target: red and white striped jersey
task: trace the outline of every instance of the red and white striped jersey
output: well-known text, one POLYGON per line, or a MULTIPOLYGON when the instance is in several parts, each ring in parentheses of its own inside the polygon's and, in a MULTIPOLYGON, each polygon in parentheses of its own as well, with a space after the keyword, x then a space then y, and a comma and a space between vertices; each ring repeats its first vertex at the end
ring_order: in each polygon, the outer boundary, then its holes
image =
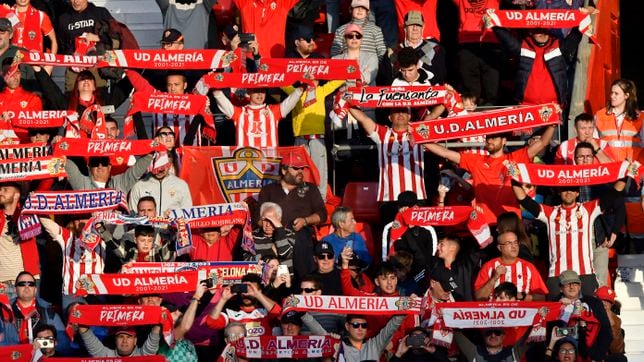
MULTIPOLYGON (((576 137, 571 139, 563 141, 560 145, 556 152, 554 163, 558 164, 575 165, 574 152, 576 147, 580 140, 576 137)), ((595 140, 599 146, 608 156, 612 158, 612 156, 610 153, 610 148, 607 141, 601 139, 595 138, 595 140)), ((599 164, 600 162, 595 156, 593 164, 599 164)))
MULTIPOLYGON (((159 128, 164 126, 169 127, 175 132, 175 147, 180 147, 183 145, 183 141, 194 117, 195 116, 185 115, 163 114, 159 113, 153 115, 152 132, 153 136, 159 128)), ((199 129, 196 135, 197 146, 201 145, 201 129, 199 129)), ((194 145, 185 145, 189 147, 194 145)))
POLYGON ((378 159, 380 171, 379 182, 378 201, 396 201, 398 194, 404 191, 414 191, 420 200, 426 199, 423 170, 423 149, 422 145, 412 145, 409 140, 407 131, 395 131, 387 126, 376 125, 376 129, 368 136, 377 144, 378 150, 378 159))
MULTIPOLYGON (((472 148, 467 148, 462 152, 477 154, 485 156, 489 155, 489 154, 485 149, 484 147, 470 147, 472 148)), ((485 136, 474 136, 472 137, 465 137, 460 140, 463 142, 478 142, 485 143, 485 136)))
POLYGON ((77 292, 76 283, 82 274, 101 274, 103 273, 106 250, 105 242, 103 240, 92 250, 84 248, 80 240, 67 229, 61 227, 53 221, 45 218, 41 218, 42 224, 54 241, 58 242, 62 249, 63 255, 63 266, 62 270, 63 280, 63 286, 62 293, 65 295, 73 295, 77 292))
POLYGON ((231 117, 236 126, 237 132, 237 146, 252 147, 278 147, 278 122, 282 119, 280 107, 280 104, 266 105, 249 105, 241 107, 234 107, 234 111, 231 117))
POLYGON ((494 285, 495 288, 502 283, 506 282, 510 282, 517 286, 517 291, 524 295, 531 294, 548 294, 548 289, 535 266, 531 263, 518 257, 513 264, 504 264, 499 256, 485 263, 479 272, 474 285, 474 289, 478 290, 491 279, 497 266, 502 265, 506 266, 506 273, 497 280, 494 285))
POLYGON ((594 221, 601 213, 598 199, 582 203, 576 203, 573 207, 565 208, 560 205, 554 207, 541 204, 541 212, 537 218, 547 225, 548 233, 550 262, 549 277, 556 277, 566 270, 573 270, 580 275, 594 274, 593 262, 594 240, 594 221))

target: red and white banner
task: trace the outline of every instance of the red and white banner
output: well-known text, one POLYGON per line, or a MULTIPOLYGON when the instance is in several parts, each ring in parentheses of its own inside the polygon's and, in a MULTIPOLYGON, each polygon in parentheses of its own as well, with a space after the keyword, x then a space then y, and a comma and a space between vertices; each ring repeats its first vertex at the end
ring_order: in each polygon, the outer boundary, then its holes
POLYGON ((166 147, 154 140, 123 140, 76 138, 65 138, 54 144, 54 155, 59 156, 73 156, 96 157, 118 156, 125 157, 132 155, 145 155, 157 151, 162 152, 166 152, 166 147))
MULTIPOLYGON (((412 207, 405 210, 400 217, 395 218, 399 223, 395 223, 391 230, 391 240, 395 241, 401 237, 409 226, 452 226, 467 222, 467 227, 475 238, 481 248, 486 247, 493 240, 489 226, 486 222, 481 212, 475 208, 468 206, 449 206, 445 207, 412 207)), ((394 249, 394 242, 390 247, 390 254, 394 249)))
POLYGON ((259 72, 264 73, 277 73, 282 72, 287 73, 296 73, 301 74, 306 73, 310 73, 314 79, 329 80, 361 79, 361 74, 357 60, 339 59, 291 59, 269 58, 262 58, 259 68, 259 72))
POLYGON ((508 28, 542 28, 546 29, 579 27, 579 31, 583 34, 593 39, 594 34, 594 30, 592 26, 592 19, 590 15, 577 10, 548 10, 544 9, 538 10, 508 10, 486 9, 486 29, 494 26, 508 28))
POLYGON ((20 344, 14 345, 4 346, 0 347, 0 361, 23 362, 31 362, 33 354, 34 348, 32 344, 20 344))
POLYGON ((319 174, 312 160, 303 146, 268 148, 258 148, 227 146, 197 147, 183 146, 182 150, 183 154, 180 178, 186 181, 190 187, 193 204, 200 205, 219 204, 242 201, 247 198, 258 194, 262 186, 280 180, 280 162, 282 157, 292 152, 299 154, 310 166, 304 170, 305 181, 315 185, 319 185, 319 174))
MULTIPOLYGON (((202 115, 207 125, 214 128, 214 122, 209 109, 209 104, 207 96, 195 94, 184 94, 180 95, 161 92, 148 93, 142 92, 135 92, 132 97, 131 106, 126 117, 128 117, 137 112, 144 112, 158 114, 202 115)), ((124 129, 126 135, 133 133, 131 129, 124 129)), ((128 128, 132 128, 134 126, 129 124, 128 128)))
POLYGON ((630 163, 626 161, 601 164, 583 165, 555 165, 512 163, 507 163, 506 167, 508 174, 515 180, 522 183, 527 183, 542 186, 581 186, 611 183, 628 176, 634 178, 638 178, 639 163, 630 163))
POLYGON ((64 110, 43 110, 37 111, 15 110, 6 110, 5 113, 8 119, 11 119, 11 122, 14 127, 27 128, 53 128, 62 127, 70 116, 74 115, 77 116, 76 112, 64 110))
POLYGON ((16 160, 36 158, 40 158, 45 157, 50 155, 50 150, 49 146, 45 143, 31 143, 29 144, 5 145, 0 149, 0 161, 5 160, 16 160))
POLYGON ((205 271, 206 277, 212 279, 214 285, 222 285, 233 284, 241 282, 242 277, 249 273, 262 275, 262 267, 258 264, 254 262, 135 262, 124 265, 121 270, 121 273, 128 274, 138 274, 181 273, 187 271, 205 271))
POLYGON ((187 220, 191 229, 219 227, 226 225, 245 225, 246 221, 250 217, 248 208, 241 203, 228 203, 226 204, 216 204, 196 206, 190 208, 180 209, 175 209, 170 211, 170 217, 177 219, 181 218, 187 220))
POLYGON ((161 355, 145 355, 147 356, 124 357, 62 357, 46 358, 42 359, 42 362, 166 362, 167 360, 165 356, 161 355))
POLYGON ((34 52, 23 52, 24 58, 23 56, 22 63, 33 65, 55 66, 66 67, 70 67, 91 68, 97 65, 99 58, 98 56, 75 55, 77 54, 69 55, 34 52))
POLYGON ((446 86, 391 86, 383 87, 369 86, 367 87, 352 87, 348 89, 348 94, 351 94, 350 103, 355 106, 371 108, 386 108, 409 107, 427 107, 445 103, 447 92, 446 86))
POLYGON ((292 311, 314 311, 324 313, 355 314, 375 315, 388 314, 420 314, 421 298, 404 297, 360 296, 318 295, 291 295, 284 301, 283 308, 283 314, 292 311))
POLYGON ((499 328, 525 326, 532 326, 543 317, 546 321, 550 321, 558 319, 562 305, 558 302, 529 302, 517 301, 515 302, 458 302, 438 303, 436 307, 443 317, 443 320, 446 326, 452 328, 499 328))
POLYGON ((98 190, 76 191, 52 191, 30 192, 23 204, 22 212, 25 214, 73 214, 112 210, 120 207, 127 211, 127 197, 122 191, 118 191, 111 189, 96 189, 98 190))
POLYGON ((292 85, 297 82, 311 82, 303 78, 304 73, 289 73, 283 72, 261 73, 210 73, 203 76, 200 81, 205 87, 218 89, 227 88, 267 88, 280 87, 292 85))
MULTIPOLYGON (((109 327, 126 326, 155 325, 161 325, 164 337, 168 340, 171 334, 173 323, 172 315, 166 308, 158 306, 126 305, 92 305, 76 304, 68 314, 68 325, 74 324, 88 326, 105 326, 109 327)), ((171 345, 172 341, 170 338, 169 342, 171 345)))
POLYGON ((260 337, 245 337, 238 340, 234 345, 236 356, 251 359, 279 359, 283 358, 308 360, 314 358, 334 358, 339 350, 341 341, 330 336, 264 336, 260 337))
POLYGON ((149 69, 171 69, 194 70, 203 70, 229 67, 238 57, 231 51, 212 49, 204 49, 166 50, 162 49, 146 50, 129 50, 114 50, 106 51, 98 62, 97 67, 104 67, 134 68, 149 69))
POLYGON ((22 159, 12 159, 0 161, 0 182, 17 181, 17 182, 35 180, 56 177, 66 177, 67 175, 63 166, 63 159, 46 155, 45 157, 22 159))
POLYGON ((205 271, 185 271, 180 273, 159 273, 147 275, 129 274, 86 274, 81 276, 79 280, 80 286, 76 293, 78 296, 91 295, 139 295, 143 294, 193 292, 201 280, 205 280, 207 276, 205 271))
POLYGON ((509 132, 543 126, 560 124, 560 107, 553 103, 534 106, 519 106, 484 112, 477 112, 465 115, 426 121, 415 122, 411 124, 413 138, 416 144, 479 136, 509 132))

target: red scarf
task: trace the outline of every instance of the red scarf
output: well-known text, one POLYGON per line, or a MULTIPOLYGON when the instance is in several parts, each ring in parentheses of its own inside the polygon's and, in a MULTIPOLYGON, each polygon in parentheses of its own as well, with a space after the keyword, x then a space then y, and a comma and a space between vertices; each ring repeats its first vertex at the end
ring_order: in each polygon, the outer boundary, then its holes
POLYGON ((95 66, 98 60, 98 56, 72 55, 68 55, 34 52, 28 52, 23 60, 23 63, 31 65, 43 65, 63 67, 75 67, 90 68, 95 66))
POLYGON ((638 178, 639 163, 633 162, 623 161, 603 164, 583 165, 552 165, 534 164, 512 163, 508 162, 506 166, 508 174, 515 180, 522 183, 527 183, 542 186, 582 186, 612 183, 627 176, 634 178, 638 178))
MULTIPOLYGON (((28 5, 26 10, 23 14, 24 21, 19 25, 14 28, 14 34, 12 40, 12 44, 31 50, 42 50, 43 36, 41 28, 41 13, 31 5, 28 5)), ((13 9, 18 17, 19 18, 18 14, 20 14, 14 5, 13 9)))
POLYGON ((23 362, 31 362, 33 354, 34 349, 32 344, 20 344, 18 345, 13 345, 0 347, 0 361, 23 362))
POLYGON ((279 73, 279 72, 300 74, 305 73, 310 73, 314 79, 330 80, 347 79, 361 79, 361 74, 357 60, 339 59, 291 59, 269 58, 262 58, 259 71, 263 73, 279 73))
POLYGON ((534 10, 508 10, 486 9, 486 28, 490 28, 494 26, 508 28, 543 28, 547 29, 558 28, 568 28, 579 27, 579 31, 590 38, 596 43, 590 14, 585 14, 578 10, 552 10, 548 9, 534 10))
POLYGON ((303 73, 272 72, 274 73, 210 73, 203 76, 200 80, 201 84, 208 88, 214 88, 218 89, 225 88, 266 88, 290 86, 299 81, 311 84, 311 80, 305 80, 303 73))
POLYGON ((190 292, 194 291, 199 282, 207 277, 205 271, 185 271, 178 273, 162 273, 146 275, 128 274, 88 274, 82 275, 79 279, 80 286, 76 293, 77 296, 94 295, 120 295, 124 294, 139 295, 145 294, 190 292))
POLYGON ((191 49, 179 50, 165 50, 161 49, 151 50, 117 50, 107 51, 97 63, 98 67, 140 68, 143 69, 172 69, 195 70, 204 70, 228 67, 237 61, 237 57, 233 52, 229 51, 213 49, 203 49, 195 50, 191 49))
MULTIPOLYGON (((39 255, 36 242, 33 236, 29 238, 21 238, 20 247, 22 257, 23 269, 29 272, 35 276, 40 276, 40 268, 39 255)), ((16 209, 14 214, 11 220, 18 224, 20 232, 21 227, 24 227, 20 221, 26 216, 22 215, 21 209, 16 209)), ((6 220, 7 222, 5 212, 0 210, 0 230, 3 230, 6 220)), ((23 235, 24 237, 29 235, 23 235)))
POLYGON ((148 355, 144 356, 124 357, 60 357, 48 358, 41 360, 44 362, 107 362, 167 362, 165 356, 161 355, 148 355))
POLYGON ((159 151, 164 151, 167 149, 155 140, 126 140, 98 139, 82 139, 64 138, 54 146, 54 155, 59 156, 76 156, 93 157, 114 156, 127 157, 131 155, 146 155, 152 152, 159 151))
POLYGON ((395 314, 416 314, 420 313, 421 298, 403 297, 362 296, 318 295, 292 295, 284 301, 283 310, 283 314, 292 311, 313 311, 325 313, 356 314, 370 315, 395 314))
POLYGON ((388 86, 382 87, 368 86, 366 87, 352 87, 347 90, 351 95, 350 101, 352 105, 371 108, 387 108, 410 107, 423 107, 432 106, 445 103, 447 91, 446 87, 442 86, 388 86))
POLYGON ((560 109, 558 105, 551 103, 542 105, 511 107, 493 111, 481 112, 447 118, 412 123, 412 135, 415 143, 419 144, 433 142, 507 132, 557 124, 560 122, 560 109))
POLYGON ((123 266, 121 270, 122 274, 138 274, 177 273, 188 270, 204 270, 208 278, 212 279, 214 285, 225 285, 239 283, 242 277, 249 273, 260 274, 262 273, 261 267, 255 262, 135 262, 123 266))
POLYGON ((315 358, 335 358, 340 345, 341 341, 330 336, 311 336, 313 335, 299 336, 275 336, 245 337, 238 340, 234 345, 236 355, 240 357, 252 359, 280 359, 282 358, 307 360, 315 358))
POLYGON ((62 110, 47 110, 33 111, 15 110, 17 111, 7 110, 8 116, 11 120, 13 126, 23 128, 55 128, 62 127, 69 117, 76 114, 75 112, 62 110))
POLYGON ((20 23, 19 19, 15 13, 12 8, 7 7, 3 6, 0 6, 0 18, 7 18, 10 22, 12 26, 13 27, 14 27, 20 23))
POLYGON ((172 315, 165 307, 156 306, 126 305, 88 305, 78 304, 73 306, 69 314, 67 332, 70 338, 74 338, 70 325, 74 324, 90 326, 107 326, 111 327, 126 326, 155 325, 161 325, 164 338, 169 345, 173 345, 171 335, 173 324, 172 315))

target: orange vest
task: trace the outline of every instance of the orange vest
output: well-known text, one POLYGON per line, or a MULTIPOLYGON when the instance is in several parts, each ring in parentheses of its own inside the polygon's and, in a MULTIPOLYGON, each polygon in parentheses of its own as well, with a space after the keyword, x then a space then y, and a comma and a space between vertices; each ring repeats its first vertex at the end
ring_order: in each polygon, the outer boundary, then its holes
POLYGON ((631 160, 637 160, 641 149, 640 131, 644 117, 642 113, 633 121, 625 119, 620 130, 617 126, 617 121, 613 113, 608 113, 607 109, 603 108, 596 113, 595 118, 595 126, 598 132, 600 139, 607 141, 613 152, 614 160, 620 162, 626 159, 631 160))

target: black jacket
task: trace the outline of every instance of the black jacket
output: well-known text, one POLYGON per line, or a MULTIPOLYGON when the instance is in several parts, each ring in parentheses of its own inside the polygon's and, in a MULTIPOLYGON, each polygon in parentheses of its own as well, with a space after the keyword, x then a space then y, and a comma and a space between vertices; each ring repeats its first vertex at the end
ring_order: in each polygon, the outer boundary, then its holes
MULTIPOLYGON (((99 21, 108 21, 114 19, 105 7, 98 7, 90 2, 85 10, 77 12, 72 9, 60 16, 56 32, 58 39, 60 54, 73 54, 75 49, 75 38, 85 33, 96 33, 96 27, 99 21)), ((106 44, 112 41, 107 37, 101 38, 101 42, 106 44)))

